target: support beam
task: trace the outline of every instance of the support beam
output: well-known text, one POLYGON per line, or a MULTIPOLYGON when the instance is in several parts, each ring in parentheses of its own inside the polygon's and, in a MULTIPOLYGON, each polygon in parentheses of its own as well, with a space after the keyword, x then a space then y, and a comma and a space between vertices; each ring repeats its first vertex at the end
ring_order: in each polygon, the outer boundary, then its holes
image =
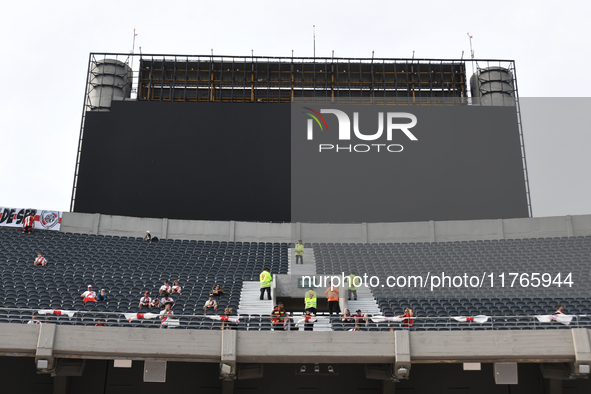
POLYGON ((53 324, 41 324, 39 327, 39 331, 35 357, 35 361, 37 368, 46 372, 53 370, 55 365, 55 361, 53 355, 57 325, 53 324))
POLYGON ((235 330, 222 330, 221 347, 220 374, 220 378, 227 380, 234 380, 236 377, 236 373, 237 331, 235 330))
POLYGON ((229 231, 228 242, 235 242, 235 238, 236 222, 234 221, 230 221, 229 224, 229 231))
POLYGON ((232 380, 223 380, 222 383, 222 388, 221 393, 224 394, 233 394, 234 392, 234 381, 232 380))
POLYGON ((94 235, 98 235, 99 234, 99 230, 101 214, 100 213, 96 213, 95 215, 94 222, 93 233, 94 235))
POLYGON ((589 337, 589 330, 581 328, 576 328, 571 330, 575 355, 575 367, 577 373, 589 373, 588 368, 583 367, 583 370, 587 370, 587 372, 583 371, 579 371, 581 365, 591 366, 591 347, 589 337))
POLYGON ((567 236, 570 237, 574 236, 574 229, 571 215, 567 215, 566 218, 566 222, 567 236))
POLYGON ((401 331, 395 331, 395 352, 394 375, 400 377, 405 377, 409 375, 410 370, 411 366, 410 345, 410 338, 409 331, 405 330, 401 331))
POLYGON ((163 218, 162 221, 162 228, 161 237, 162 239, 166 239, 168 235, 168 220, 167 218, 163 218))
POLYGON ((498 239, 502 240, 505 239, 504 228, 504 224, 503 219, 498 219, 497 222, 498 235, 498 239))

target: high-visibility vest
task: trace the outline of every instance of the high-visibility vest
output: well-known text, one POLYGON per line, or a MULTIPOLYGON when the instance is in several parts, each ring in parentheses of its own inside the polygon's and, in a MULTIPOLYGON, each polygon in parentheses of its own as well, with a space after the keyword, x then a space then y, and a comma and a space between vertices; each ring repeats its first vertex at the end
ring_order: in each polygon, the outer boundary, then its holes
POLYGON ((325 291, 325 295, 328 299, 328 301, 338 301, 339 299, 339 291, 338 287, 333 287, 332 290, 329 288, 325 291))
POLYGON ((260 275, 260 282, 261 288, 266 288, 271 286, 272 279, 272 275, 271 273, 267 271, 263 271, 260 275))
POLYGON ((306 309, 311 308, 316 308, 317 306, 317 296, 315 291, 313 290, 308 290, 305 294, 305 301, 304 299, 306 309))
POLYGON ((295 249, 296 256, 297 255, 303 256, 304 252, 304 245, 302 244, 296 244, 295 249))
POLYGON ((352 274, 349 277, 350 283, 346 282, 348 283, 348 289, 351 290, 357 290, 357 288, 354 284, 354 280, 355 276, 356 275, 352 274))

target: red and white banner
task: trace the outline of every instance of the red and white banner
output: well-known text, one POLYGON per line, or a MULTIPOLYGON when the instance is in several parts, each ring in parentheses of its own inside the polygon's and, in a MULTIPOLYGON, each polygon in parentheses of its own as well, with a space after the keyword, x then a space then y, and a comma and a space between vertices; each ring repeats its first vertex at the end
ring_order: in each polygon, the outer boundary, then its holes
POLYGON ((62 213, 61 211, 41 210, 26 208, 0 207, 0 226, 17 227, 22 228, 24 218, 32 214, 34 217, 34 230, 52 230, 59 231, 61 225, 62 213))
POLYGON ((217 316, 219 315, 216 315, 212 316, 206 316, 209 317, 211 319, 219 321, 226 322, 239 323, 239 318, 233 318, 225 315, 217 316))
POLYGON ((536 315, 536 317, 539 321, 543 323, 547 323, 552 321, 556 321, 561 323, 565 325, 569 325, 571 322, 574 316, 572 315, 566 315, 556 314, 554 315, 536 315))
POLYGON ((124 313, 125 318, 129 321, 133 320, 144 319, 154 319, 159 317, 159 314, 149 313, 124 313))
POLYGON ((379 316, 373 316, 369 318, 374 322, 378 323, 385 322, 403 322, 405 319, 409 319, 414 320, 414 317, 410 317, 402 318, 397 317, 379 316))
POLYGON ((488 321, 488 317, 484 315, 476 315, 478 316, 470 317, 459 316, 457 317, 451 317, 454 319, 459 322, 473 322, 482 324, 488 321))
POLYGON ((49 314, 63 316, 61 315, 66 315, 71 318, 72 317, 73 317, 76 312, 77 311, 58 310, 39 310, 38 313, 41 314, 49 314))

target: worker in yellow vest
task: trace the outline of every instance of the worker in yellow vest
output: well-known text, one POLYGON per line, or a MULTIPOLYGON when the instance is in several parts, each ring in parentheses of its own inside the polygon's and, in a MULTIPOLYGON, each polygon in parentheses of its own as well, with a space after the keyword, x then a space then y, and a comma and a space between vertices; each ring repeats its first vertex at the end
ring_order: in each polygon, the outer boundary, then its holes
POLYGON ((317 310, 317 295, 315 291, 311 288, 305 293, 305 297, 304 301, 305 305, 305 310, 310 312, 315 315, 317 310))
POLYGON ((299 240, 295 247, 295 250, 296 264, 298 264, 298 259, 300 260, 301 264, 303 264, 304 246, 302 242, 302 240, 299 240))
POLYGON ((352 271, 347 280, 348 288, 348 300, 351 300, 352 296, 354 296, 354 300, 357 300, 357 288, 355 284, 354 280, 356 276, 352 271))
POLYGON ((271 291, 272 274, 270 273, 268 268, 264 268, 264 269, 260 275, 260 300, 263 300, 265 291, 267 292, 267 296, 268 300, 271 300, 271 294, 270 289, 271 291))

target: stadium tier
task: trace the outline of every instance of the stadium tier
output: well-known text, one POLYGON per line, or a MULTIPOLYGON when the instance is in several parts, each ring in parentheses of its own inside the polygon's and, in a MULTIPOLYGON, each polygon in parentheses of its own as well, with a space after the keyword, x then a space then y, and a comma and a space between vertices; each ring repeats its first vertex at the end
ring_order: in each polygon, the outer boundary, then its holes
MULTIPOLYGON (((91 312, 83 323, 94 325, 101 312, 137 312, 139 301, 145 291, 149 291, 152 297, 156 295, 164 280, 178 280, 183 293, 171 295, 175 301, 174 312, 178 315, 203 314, 203 305, 216 284, 220 284, 225 293, 220 300, 220 313, 226 306, 237 310, 243 281, 258 280, 259 273, 267 266, 273 274, 286 274, 288 266, 287 243, 264 243, 163 240, 149 244, 141 238, 134 238, 52 232, 36 232, 29 236, 23 236, 19 230, 0 228, 0 275, 3 285, 0 289, 0 305, 5 308, 80 310, 91 312), (97 292, 102 288, 106 289, 110 296, 109 302, 88 303, 85 308, 81 295, 90 284, 97 292), (39 251, 49 262, 46 267, 33 266, 33 259, 39 251)), ((19 312, 14 312, 0 318, 1 323, 17 318, 19 312)))
POLYGON ((426 242, 367 244, 313 244, 317 274, 354 273, 377 277, 380 284, 386 284, 390 276, 390 285, 379 285, 370 287, 384 315, 401 314, 406 306, 413 308, 418 316, 432 317, 485 315, 494 316, 529 316, 553 313, 561 303, 569 314, 590 314, 591 310, 588 300, 591 284, 587 279, 589 262, 591 254, 591 236, 581 237, 568 237, 444 242, 430 243, 426 242), (458 273, 485 279, 482 286, 463 282, 458 286, 450 285, 451 279, 458 273), (450 282, 432 288, 434 282, 427 279, 427 274, 440 277, 444 273, 450 277, 450 282), (537 273, 539 278, 546 272, 546 282, 534 287, 530 284, 531 273, 537 273), (559 286, 551 283, 559 272, 563 282, 570 272, 573 283, 559 286), (528 283, 520 282, 519 276, 514 283, 510 273, 527 274, 528 283), (400 277, 407 283, 403 286, 397 286, 393 278, 400 277), (500 278, 501 274, 505 276, 503 286, 500 278))

